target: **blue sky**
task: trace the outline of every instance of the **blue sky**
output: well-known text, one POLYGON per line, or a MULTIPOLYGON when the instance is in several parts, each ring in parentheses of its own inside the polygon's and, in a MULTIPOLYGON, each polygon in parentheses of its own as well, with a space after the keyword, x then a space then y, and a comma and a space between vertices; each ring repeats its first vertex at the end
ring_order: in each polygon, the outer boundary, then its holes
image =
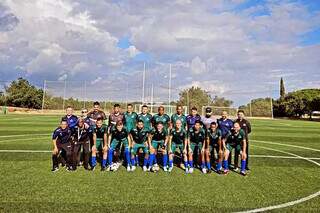
MULTIPOLYGON (((245 103, 252 98, 268 96, 278 97, 279 77, 284 77, 288 92, 305 87, 320 87, 320 76, 318 69, 320 65, 320 1, 294 0, 277 1, 273 0, 208 0, 132 1, 128 0, 114 1, 56 0, 33 0, 27 1, 5 0, 0 2, 0 69, 1 81, 9 81, 19 77, 27 78, 37 85, 42 85, 44 80, 55 82, 62 81, 90 81, 93 99, 96 92, 101 99, 113 99, 119 96, 114 88, 129 88, 131 99, 140 99, 143 67, 145 61, 147 70, 146 83, 146 98, 151 99, 151 88, 153 84, 156 100, 160 102, 168 99, 168 79, 170 63, 172 68, 173 99, 177 98, 180 90, 192 86, 200 86, 209 91, 211 95, 225 96, 235 101, 236 105, 245 103)), ((70 95, 81 97, 82 93, 75 89, 70 95)), ((52 82, 52 92, 60 89, 52 82)))

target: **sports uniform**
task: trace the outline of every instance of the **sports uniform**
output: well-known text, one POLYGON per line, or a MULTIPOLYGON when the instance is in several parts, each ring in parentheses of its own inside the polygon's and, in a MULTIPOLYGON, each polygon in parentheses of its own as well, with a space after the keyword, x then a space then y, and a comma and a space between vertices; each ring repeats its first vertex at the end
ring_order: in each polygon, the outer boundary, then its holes
POLYGON ((136 127, 136 123, 137 119, 138 116, 136 112, 130 112, 132 113, 126 112, 124 113, 125 121, 125 126, 128 132, 129 132, 136 127))
POLYGON ((187 117, 183 114, 180 115, 176 113, 171 116, 171 120, 173 124, 173 128, 175 128, 176 121, 179 120, 180 120, 182 124, 182 128, 185 129, 187 125, 187 117))
POLYGON ((149 113, 147 113, 145 114, 142 113, 138 115, 137 120, 137 121, 141 121, 139 120, 143 121, 144 125, 144 128, 149 131, 151 130, 152 126, 151 127, 152 115, 149 113))

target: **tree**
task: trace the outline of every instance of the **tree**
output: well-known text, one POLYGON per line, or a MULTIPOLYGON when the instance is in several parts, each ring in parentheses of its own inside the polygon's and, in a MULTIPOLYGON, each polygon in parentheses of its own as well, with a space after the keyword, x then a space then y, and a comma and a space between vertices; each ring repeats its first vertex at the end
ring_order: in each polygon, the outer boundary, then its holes
POLYGON ((285 97, 285 88, 283 79, 281 76, 280 85, 280 99, 284 99, 285 97))
POLYGON ((198 108, 199 112, 202 113, 201 110, 202 110, 202 106, 210 105, 221 106, 230 107, 233 102, 222 97, 215 96, 212 100, 212 98, 208 92, 204 90, 199 87, 196 87, 192 86, 191 88, 183 90, 179 95, 180 97, 177 103, 181 105, 186 105, 190 109, 194 106, 198 108))
POLYGON ((18 79, 12 82, 11 83, 5 90, 5 97, 7 105, 11 106, 27 108, 31 108, 40 109, 42 104, 42 101, 43 93, 42 89, 38 89, 34 86, 30 84, 27 80, 22 78, 18 78, 18 79))

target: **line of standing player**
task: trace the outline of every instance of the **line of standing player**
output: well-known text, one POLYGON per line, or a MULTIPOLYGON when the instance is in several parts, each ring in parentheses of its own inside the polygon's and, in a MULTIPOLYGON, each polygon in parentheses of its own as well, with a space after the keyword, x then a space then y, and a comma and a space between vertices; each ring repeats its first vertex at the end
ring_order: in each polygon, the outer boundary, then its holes
POLYGON ((231 163, 231 154, 234 149, 234 156, 233 171, 239 171, 237 157, 241 157, 240 174, 246 175, 248 169, 248 135, 251 131, 250 123, 244 118, 244 111, 238 110, 238 120, 233 121, 227 118, 227 112, 223 110, 221 118, 216 120, 212 115, 212 108, 206 108, 206 116, 201 116, 197 113, 197 109, 193 107, 190 114, 186 116, 183 113, 183 107, 178 105, 175 113, 170 117, 165 113, 163 105, 158 108, 158 113, 152 116, 149 112, 148 106, 144 105, 140 114, 133 111, 133 106, 129 104, 125 113, 121 112, 120 105, 116 104, 106 123, 107 117, 100 107, 99 103, 95 102, 92 110, 88 112, 83 109, 81 118, 74 116, 72 108, 68 107, 66 116, 62 118, 60 125, 53 133, 53 171, 58 171, 60 159, 65 160, 67 170, 75 171, 81 162, 86 170, 94 170, 97 165, 97 154, 100 158, 101 171, 116 171, 124 162, 128 171, 135 171, 141 160, 143 171, 159 171, 160 167, 158 161, 162 161, 161 166, 165 172, 172 172, 175 163, 187 173, 193 173, 194 168, 198 168, 204 173, 215 171, 220 174, 228 174, 231 163))

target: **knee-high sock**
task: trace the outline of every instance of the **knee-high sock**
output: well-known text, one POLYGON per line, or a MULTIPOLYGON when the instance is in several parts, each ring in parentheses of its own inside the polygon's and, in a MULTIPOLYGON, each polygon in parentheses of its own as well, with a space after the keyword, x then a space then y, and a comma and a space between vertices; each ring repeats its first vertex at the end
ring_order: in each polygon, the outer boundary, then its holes
MULTIPOLYGON (((167 158, 168 158, 167 154, 163 154, 163 167, 166 167, 167 165, 167 158)), ((170 164, 170 160, 169 163, 170 164)), ((172 165, 170 165, 170 166, 171 166, 172 165)))
POLYGON ((110 167, 111 165, 113 160, 113 156, 114 150, 110 148, 108 152, 108 163, 110 167))
POLYGON ((130 152, 128 148, 125 148, 125 154, 127 165, 128 166, 132 165, 131 164, 130 157, 130 152))
POLYGON ((58 156, 56 155, 52 155, 52 161, 53 167, 58 167, 58 156))
POLYGON ((219 161, 216 166, 216 168, 218 171, 221 170, 222 166, 222 163, 219 161))
POLYGON ((207 167, 210 171, 211 169, 211 164, 209 160, 208 162, 206 162, 207 167))
POLYGON ((149 159, 149 166, 153 166, 153 165, 155 158, 155 154, 150 154, 149 159))
POLYGON ((147 166, 149 159, 145 158, 144 159, 143 166, 147 166))
POLYGON ((191 169, 192 167, 193 169, 193 160, 189 160, 188 163, 191 169))
POLYGON ((228 160, 223 160, 223 168, 227 170, 229 169, 228 162, 228 160))
POLYGON ((241 171, 245 171, 246 169, 246 160, 241 160, 241 171))
POLYGON ((91 164, 94 168, 96 165, 96 156, 92 156, 91 160, 91 164))

